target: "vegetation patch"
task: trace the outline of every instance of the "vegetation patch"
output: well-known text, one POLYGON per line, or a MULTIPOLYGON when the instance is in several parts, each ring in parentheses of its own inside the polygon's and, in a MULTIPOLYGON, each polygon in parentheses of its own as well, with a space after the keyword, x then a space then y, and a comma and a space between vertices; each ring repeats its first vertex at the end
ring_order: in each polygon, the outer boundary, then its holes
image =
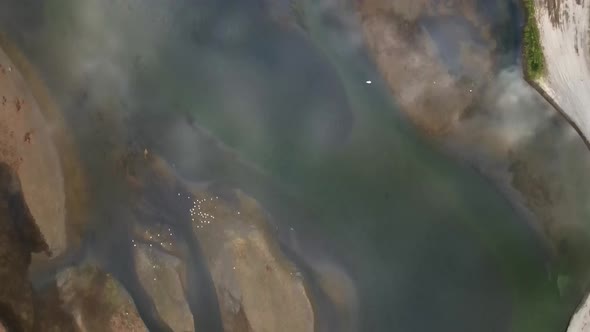
POLYGON ((526 19, 523 36, 523 53, 525 69, 525 75, 534 80, 542 76, 545 70, 545 64, 543 52, 540 40, 540 33, 535 17, 535 13, 534 0, 523 0, 525 11, 526 19))

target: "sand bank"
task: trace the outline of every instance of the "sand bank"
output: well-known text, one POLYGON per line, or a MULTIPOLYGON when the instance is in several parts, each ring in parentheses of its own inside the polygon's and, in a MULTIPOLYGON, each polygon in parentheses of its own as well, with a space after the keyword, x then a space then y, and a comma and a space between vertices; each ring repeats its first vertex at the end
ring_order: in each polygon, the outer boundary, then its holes
POLYGON ((53 253, 60 253, 65 247, 65 203, 62 171, 57 151, 52 139, 51 126, 40 111, 40 107, 20 73, 4 51, 0 49, 0 160, 9 164, 18 172, 22 184, 24 195, 30 207, 31 211, 48 242, 53 253))

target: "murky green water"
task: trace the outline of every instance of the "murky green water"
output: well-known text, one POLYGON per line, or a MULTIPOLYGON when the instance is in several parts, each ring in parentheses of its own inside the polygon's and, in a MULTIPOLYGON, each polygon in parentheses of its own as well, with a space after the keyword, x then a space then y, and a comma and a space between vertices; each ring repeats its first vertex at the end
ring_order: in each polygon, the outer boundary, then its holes
POLYGON ((359 31, 334 24, 312 3, 302 6, 307 33, 296 32, 269 19, 257 1, 202 1, 198 3, 149 1, 48 0, 36 21, 38 26, 25 36, 12 33, 41 70, 61 104, 88 154, 110 147, 100 143, 110 135, 94 136, 92 113, 105 108, 124 114, 126 128, 121 135, 166 157, 183 174, 192 180, 222 182, 252 193, 274 217, 281 237, 289 246, 289 232, 297 233, 301 255, 333 260, 344 266, 358 284, 362 331, 557 331, 567 322, 555 284, 549 281, 543 245, 493 186, 469 168, 443 156, 405 124, 387 90, 363 48, 355 44, 359 31), (208 139, 196 133, 190 122, 212 133, 208 139))

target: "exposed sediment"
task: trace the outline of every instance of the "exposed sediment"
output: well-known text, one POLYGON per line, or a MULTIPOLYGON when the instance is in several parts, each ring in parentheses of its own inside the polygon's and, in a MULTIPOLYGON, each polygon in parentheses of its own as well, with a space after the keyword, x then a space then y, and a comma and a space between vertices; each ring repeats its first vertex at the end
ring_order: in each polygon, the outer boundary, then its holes
POLYGON ((64 193, 63 180, 59 158, 50 133, 48 123, 42 114, 35 98, 18 70, 1 48, 0 51, 0 161, 4 162, 17 171, 22 187, 23 193, 29 204, 31 212, 37 221, 45 236, 52 252, 59 254, 65 249, 66 243, 64 193))
POLYGON ((32 286, 27 275, 28 267, 31 261, 31 254, 35 252, 49 252, 48 247, 25 201, 16 172, 7 163, 0 163, 0 294, 0 319, 10 331, 25 332, 32 331, 34 324, 34 307, 32 286))

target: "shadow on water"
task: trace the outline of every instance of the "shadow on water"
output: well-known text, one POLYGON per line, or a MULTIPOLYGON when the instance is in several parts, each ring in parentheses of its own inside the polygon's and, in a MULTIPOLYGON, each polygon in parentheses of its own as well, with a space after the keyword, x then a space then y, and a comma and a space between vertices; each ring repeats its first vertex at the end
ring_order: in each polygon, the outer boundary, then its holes
MULTIPOLYGON (((157 51, 151 42, 144 50, 125 46, 114 54, 99 53, 108 48, 97 38, 95 51, 110 64, 122 62, 117 72, 128 84, 124 93, 105 96, 104 88, 118 84, 94 85, 104 68, 86 74, 87 86, 81 85, 75 63, 82 62, 78 53, 68 54, 67 63, 56 63, 66 46, 82 41, 41 28, 61 18, 41 15, 26 35, 15 28, 15 17, 7 17, 3 27, 40 68, 55 95, 66 108, 65 113, 82 150, 84 164, 93 178, 94 215, 89 227, 87 253, 115 275, 131 293, 146 324, 155 330, 166 330, 151 301, 139 284, 130 247, 132 224, 137 222, 166 224, 180 234, 191 234, 187 218, 176 214, 191 207, 174 198, 175 189, 145 180, 147 190, 132 195, 120 177, 113 177, 111 152, 131 142, 163 156, 182 176, 193 181, 208 181, 242 189, 256 198, 271 214, 284 250, 310 279, 313 273, 306 256, 322 256, 343 264, 357 285, 360 301, 360 331, 509 331, 531 315, 539 297, 552 305, 558 302, 556 288, 547 280, 543 247, 506 201, 472 170, 447 159, 414 133, 401 119, 385 85, 363 48, 346 51, 349 31, 328 31, 315 11, 313 1, 303 10, 308 30, 305 35, 270 21, 260 1, 179 1, 146 10, 152 16, 169 6, 177 8, 173 23, 162 36, 146 27, 145 35, 157 34, 157 51), (93 113, 106 109, 122 118, 120 127, 96 123, 93 113), (187 119, 210 131, 211 136, 200 135, 187 119), (288 234, 292 226, 300 237, 295 247, 288 234)), ((187 298, 198 330, 221 331, 217 298, 196 238, 187 235, 182 239, 189 263, 187 298)), ((535 331, 553 331, 562 317, 551 310, 551 324, 542 325, 535 331)), ((309 285, 320 306, 328 300, 316 284, 309 285)), ((324 315, 326 330, 331 329, 332 309, 325 303, 324 315)), ((125 30, 113 31, 122 41, 133 41, 125 30)), ((111 6, 115 3, 86 0, 77 2, 111 6)), ((67 0, 59 12, 65 16, 70 14, 67 0)), ((22 13, 43 11, 41 4, 22 13)), ((136 23, 132 10, 126 24, 136 23)), ((112 22, 101 22, 107 31, 112 22)), ((15 1, 0 0, 1 5, 15 1)))

